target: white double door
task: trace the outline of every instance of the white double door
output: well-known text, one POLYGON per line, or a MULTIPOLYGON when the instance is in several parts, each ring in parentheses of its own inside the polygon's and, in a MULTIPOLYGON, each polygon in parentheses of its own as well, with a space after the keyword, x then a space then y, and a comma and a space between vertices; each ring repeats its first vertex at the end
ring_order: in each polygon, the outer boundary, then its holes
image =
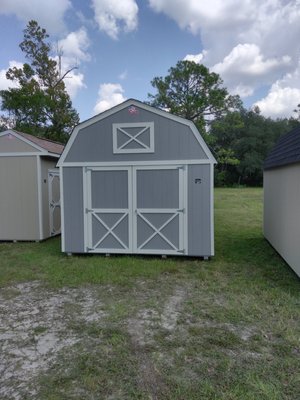
POLYGON ((131 167, 86 167, 84 171, 84 209, 85 247, 87 252, 105 253, 185 254, 186 246, 186 171, 184 166, 155 166, 131 167))

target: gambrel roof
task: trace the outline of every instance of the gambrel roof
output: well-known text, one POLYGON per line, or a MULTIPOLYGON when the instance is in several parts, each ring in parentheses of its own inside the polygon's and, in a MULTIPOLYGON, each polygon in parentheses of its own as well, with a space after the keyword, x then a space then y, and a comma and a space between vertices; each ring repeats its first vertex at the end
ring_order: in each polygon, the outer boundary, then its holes
POLYGON ((278 141, 266 159, 264 163, 264 169, 268 169, 300 162, 300 125, 299 125, 287 134, 282 136, 278 141))
MULTIPOLYGON (((80 132, 87 128, 95 125, 95 124, 107 121, 111 117, 113 117, 124 110, 128 110, 128 113, 137 118, 138 118, 139 109, 156 117, 162 119, 170 120, 173 124, 177 124, 182 126, 191 133, 195 145, 194 147, 201 148, 205 157, 209 163, 215 164, 216 161, 210 150, 193 122, 182 117, 177 116, 134 99, 128 99, 122 103, 91 118, 78 124, 74 129, 57 165, 60 166, 69 164, 68 158, 74 147, 79 139, 82 140, 82 146, 79 146, 81 151, 89 151, 90 153, 95 150, 96 146, 95 144, 86 140, 80 139, 80 132), (88 142, 91 150, 84 148, 87 144, 88 142)), ((120 129, 123 133, 127 134, 126 129, 121 129, 126 125, 126 121, 114 121, 117 122, 123 122, 121 123, 115 123, 113 130, 120 129)), ((153 148, 153 143, 148 145, 149 149, 153 148)))

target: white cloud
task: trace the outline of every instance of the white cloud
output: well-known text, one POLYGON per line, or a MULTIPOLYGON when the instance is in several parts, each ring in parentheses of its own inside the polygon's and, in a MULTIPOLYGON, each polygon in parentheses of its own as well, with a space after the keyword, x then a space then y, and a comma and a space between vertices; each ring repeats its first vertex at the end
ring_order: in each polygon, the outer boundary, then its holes
POLYGON ((291 58, 286 55, 275 58, 265 58, 261 52, 260 48, 255 44, 245 43, 247 44, 240 44, 233 48, 231 52, 226 56, 222 62, 218 63, 212 67, 212 70, 220 75, 224 80, 228 88, 234 93, 240 94, 241 97, 245 97, 253 94, 255 88, 261 84, 272 83, 278 74, 287 66, 291 65, 291 58))
POLYGON ((299 22, 300 14, 299 0, 215 0, 184 0, 147 0, 154 11, 166 14, 181 27, 201 36, 201 41, 204 49, 209 50, 208 61, 212 66, 226 57, 237 44, 250 43, 257 44, 268 58, 276 54, 280 57, 293 50, 297 54, 297 35, 300 31, 300 26, 299 22))
POLYGON ((247 25, 247 21, 249 21, 249 15, 245 14, 244 11, 246 7, 255 10, 255 6, 251 6, 252 2, 247 0, 243 1, 231 0, 200 0, 202 1, 188 0, 184 1, 180 0, 147 0, 154 11, 164 13, 175 21, 182 29, 186 29, 195 34, 201 33, 202 35, 211 30, 213 31, 224 32, 224 30, 230 30, 235 28, 235 25, 247 25))
POLYGON ((0 14, 9 15, 15 15, 19 19, 26 23, 32 19, 37 20, 39 24, 49 32, 53 33, 62 31, 64 27, 64 22, 63 20, 65 12, 71 7, 71 0, 50 0, 52 1, 44 0, 1 0, 0 5, 0 14))
POLYGON ((205 51, 201 52, 203 53, 195 54, 187 54, 184 58, 183 60, 187 61, 196 62, 194 63, 199 63, 203 62, 204 59, 207 52, 205 51))
POLYGON ((137 16, 138 12, 138 7, 135 0, 92 0, 92 6, 94 10, 95 14, 95 19, 98 25, 99 29, 103 31, 112 38, 117 39, 121 31, 128 32, 135 30, 137 28, 138 20, 137 16))
POLYGON ((270 92, 265 98, 255 103, 260 109, 263 115, 274 118, 292 117, 293 111, 300 102, 300 89, 288 87, 284 88, 281 88, 275 83, 271 88, 270 92))
MULTIPOLYGON (((62 75, 67 71, 75 67, 77 68, 82 62, 90 61, 90 54, 88 53, 88 49, 90 45, 90 41, 87 33, 84 28, 80 28, 79 30, 74 32, 70 32, 66 37, 58 42, 58 48, 62 55, 61 59, 62 75)), ((72 99, 74 98, 79 90, 86 87, 84 83, 84 74, 76 69, 74 69, 70 72, 69 72, 64 81, 67 90, 72 99)), ((58 63, 58 55, 54 58, 58 63)))
POLYGON ((242 98, 245 98, 250 96, 253 95, 254 91, 254 88, 245 84, 241 84, 243 83, 239 84, 233 88, 231 88, 230 93, 233 95, 238 95, 242 98))
POLYGON ((76 72, 73 69, 64 80, 65 85, 67 91, 71 98, 71 100, 75 98, 78 91, 79 90, 83 88, 87 88, 84 82, 84 74, 76 72))
POLYGON ((90 61, 90 56, 87 51, 90 45, 90 41, 86 30, 82 27, 77 31, 71 32, 63 39, 58 42, 58 46, 61 51, 62 49, 63 57, 64 58, 68 59, 68 64, 75 64, 81 61, 90 61))
POLYGON ((9 68, 14 68, 12 67, 21 68, 23 67, 23 63, 22 63, 15 61, 10 61, 9 63, 9 67, 6 69, 4 69, 0 70, 0 90, 7 90, 8 88, 12 88, 17 87, 17 84, 14 82, 6 78, 6 73, 9 68))
POLYGON ((229 87, 233 93, 238 93, 244 96, 249 96, 261 85, 270 85, 287 73, 291 73, 297 68, 299 53, 298 39, 300 35, 300 0, 200 0, 148 0, 150 7, 156 12, 165 14, 176 22, 181 29, 185 29, 200 37, 202 46, 206 53, 202 59, 199 55, 189 55, 190 60, 199 57, 201 62, 218 72, 224 80, 225 86, 229 87))
POLYGON ((293 115, 293 111, 297 106, 300 102, 300 60, 298 67, 293 73, 289 73, 285 75, 282 79, 276 81, 271 87, 266 97, 255 103, 260 109, 263 115, 270 117, 276 118, 283 117, 289 117, 293 115))
POLYGON ((220 74, 227 74, 232 71, 236 76, 236 73, 253 76, 257 78, 259 76, 269 74, 273 70, 284 65, 289 64, 291 60, 289 56, 286 55, 282 57, 278 58, 273 58, 265 59, 261 52, 259 47, 255 44, 240 44, 233 48, 231 52, 226 56, 222 62, 217 64, 213 67, 214 71, 220 74))
POLYGON ((120 84, 110 83, 105 83, 100 85, 98 93, 98 99, 93 111, 94 111, 94 115, 102 112, 112 107, 121 103, 127 99, 123 96, 124 90, 120 84))

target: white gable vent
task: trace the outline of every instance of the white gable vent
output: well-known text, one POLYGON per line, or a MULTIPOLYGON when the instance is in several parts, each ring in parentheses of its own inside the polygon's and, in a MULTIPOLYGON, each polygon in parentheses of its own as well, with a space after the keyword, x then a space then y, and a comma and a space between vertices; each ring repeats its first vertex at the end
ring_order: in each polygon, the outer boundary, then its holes
POLYGON ((154 122, 144 122, 142 123, 113 123, 113 153, 117 154, 120 153, 154 153, 154 122))

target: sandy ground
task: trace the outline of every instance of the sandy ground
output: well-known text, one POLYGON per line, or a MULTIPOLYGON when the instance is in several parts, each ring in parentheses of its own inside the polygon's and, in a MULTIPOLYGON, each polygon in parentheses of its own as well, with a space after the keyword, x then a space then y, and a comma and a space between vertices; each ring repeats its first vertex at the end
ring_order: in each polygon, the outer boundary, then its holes
POLYGON ((81 323, 101 320, 105 314, 97 289, 88 288, 72 289, 62 289, 58 291, 45 290, 38 282, 29 282, 31 283, 20 284, 0 290, 0 398, 15 399, 22 399, 22 393, 35 395, 31 384, 35 376, 41 372, 47 370, 55 360, 60 351, 77 343, 81 339, 67 326, 75 321, 81 323))
MULTIPOLYGON (((47 289, 39 282, 28 282, 0 289, 0 400, 38 399, 40 376, 48 377, 63 361, 65 355, 76 356, 79 350, 90 352, 93 347, 93 338, 89 333, 89 326, 108 330, 112 325, 126 334, 130 344, 131 353, 136 363, 136 381, 140 391, 153 400, 163 397, 164 391, 169 392, 147 348, 155 349, 155 357, 162 357, 165 363, 173 364, 172 357, 161 348, 157 334, 163 334, 166 341, 179 337, 188 339, 188 328, 196 328, 213 329, 231 332, 246 344, 257 331, 255 327, 234 325, 229 323, 221 323, 208 319, 195 319, 187 313, 186 305, 193 300, 194 291, 187 282, 179 284, 171 280, 166 279, 155 283, 139 281, 133 287, 125 288, 114 286, 89 285, 76 288, 47 289)), ((262 354, 248 351, 241 346, 234 351, 228 350, 230 358, 244 358, 255 360, 260 358, 262 354)), ((192 368, 184 369, 185 379, 197 379, 192 375, 192 368)), ((85 398, 84 394, 76 393, 74 398, 85 398)))
MULTIPOLYGON (((72 351, 73 346, 83 340, 79 330, 69 329, 72 324, 84 324, 92 322, 105 325, 105 320, 107 316, 107 307, 101 296, 101 287, 95 286, 76 288, 65 288, 58 290, 45 289, 39 282, 28 282, 0 289, 0 399, 12 399, 35 398, 38 389, 36 385, 36 378, 40 373, 44 373, 55 364, 62 350, 72 351)), ((151 342, 153 333, 158 326, 170 332, 175 328, 180 308, 186 294, 185 290, 181 288, 175 288, 172 294, 166 298, 160 313, 153 309, 141 309, 127 320, 127 330, 130 336, 139 366, 140 375, 138 379, 155 400, 158 376, 150 360, 143 357, 142 348, 151 342)), ((109 289, 105 288, 106 296, 109 289)))

